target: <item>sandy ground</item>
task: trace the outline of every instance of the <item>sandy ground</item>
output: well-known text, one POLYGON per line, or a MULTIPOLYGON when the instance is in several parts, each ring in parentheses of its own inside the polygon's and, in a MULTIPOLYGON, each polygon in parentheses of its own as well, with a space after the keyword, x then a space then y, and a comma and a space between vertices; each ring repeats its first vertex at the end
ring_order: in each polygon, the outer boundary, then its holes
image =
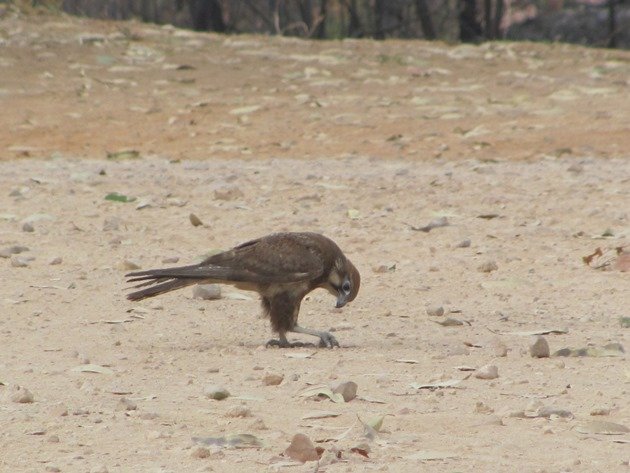
POLYGON ((0 22, 0 255, 0 367, 0 470, 8 472, 355 471, 617 472, 630 470, 630 372, 628 357, 629 335, 620 318, 629 316, 630 272, 589 268, 581 259, 595 250, 627 246, 630 238, 630 53, 556 45, 492 44, 479 47, 410 42, 307 42, 280 38, 222 37, 134 23, 103 23, 56 16, 20 16, 5 7, 0 22), (253 237, 284 230, 317 230, 335 239, 363 274, 360 297, 340 311, 324 291, 313 292, 302 305, 300 322, 307 327, 335 330, 341 349, 266 349, 263 344, 272 334, 254 296, 224 287, 220 301, 193 300, 191 288, 140 303, 126 301, 124 275, 130 266, 163 267, 165 257, 185 264, 253 237), (356 381, 358 398, 344 404, 300 396, 310 386, 356 381), (321 461, 299 464, 282 455, 295 433, 304 433, 324 450, 321 461), (545 332, 552 353, 563 348, 589 348, 588 356, 531 358, 531 332, 545 332), (201 445, 195 438, 229 438, 246 433, 238 446, 201 445), (205 397, 208 385, 223 385, 232 395, 221 402, 205 397), (442 217, 449 224, 424 233, 416 229, 442 217), (362 423, 382 418, 382 427, 366 436, 362 423), (479 369, 496 365, 496 379, 478 379, 479 369), (126 203, 104 199, 112 191, 136 199, 126 203), (268 373, 284 376, 277 387, 262 383, 268 373), (419 385, 442 382, 447 387, 420 390, 419 385), (188 218, 193 212, 204 224, 195 228, 188 218), (16 244, 29 250, 9 255, 16 244), (441 325, 450 317, 462 325, 441 325))

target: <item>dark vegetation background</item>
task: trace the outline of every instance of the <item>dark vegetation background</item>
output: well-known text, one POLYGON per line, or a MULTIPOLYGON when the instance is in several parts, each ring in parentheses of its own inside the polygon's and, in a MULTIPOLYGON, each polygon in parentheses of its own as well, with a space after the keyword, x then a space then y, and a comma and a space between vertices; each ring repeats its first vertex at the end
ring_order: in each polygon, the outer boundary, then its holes
POLYGON ((31 0, 30 5, 60 9, 71 14, 106 19, 124 19, 137 18, 144 21, 217 32, 272 34, 325 39, 354 38, 420 38, 431 40, 474 42, 499 39, 567 42, 591 46, 628 48, 630 44, 630 1, 626 0, 31 0))

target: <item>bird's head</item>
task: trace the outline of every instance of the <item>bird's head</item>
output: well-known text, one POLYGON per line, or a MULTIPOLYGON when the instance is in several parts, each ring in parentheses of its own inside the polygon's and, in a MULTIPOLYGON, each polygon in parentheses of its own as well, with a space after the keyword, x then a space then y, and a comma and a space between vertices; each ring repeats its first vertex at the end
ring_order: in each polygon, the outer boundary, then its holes
POLYGON ((329 275, 327 287, 330 293, 337 297, 336 307, 340 308, 356 298, 360 287, 360 274, 353 264, 348 260, 344 258, 336 261, 329 275))

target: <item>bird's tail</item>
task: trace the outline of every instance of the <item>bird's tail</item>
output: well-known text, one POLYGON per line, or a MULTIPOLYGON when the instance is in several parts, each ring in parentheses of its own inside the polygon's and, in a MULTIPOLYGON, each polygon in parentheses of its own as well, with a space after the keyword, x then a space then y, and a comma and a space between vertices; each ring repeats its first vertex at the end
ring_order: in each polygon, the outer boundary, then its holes
POLYGON ((184 287, 198 283, 209 278, 208 271, 200 271, 199 265, 188 266, 160 269, 148 270, 130 273, 125 276, 129 278, 127 282, 141 282, 133 287, 136 288, 145 287, 145 288, 131 293, 126 296, 130 300, 137 301, 175 290, 184 287))

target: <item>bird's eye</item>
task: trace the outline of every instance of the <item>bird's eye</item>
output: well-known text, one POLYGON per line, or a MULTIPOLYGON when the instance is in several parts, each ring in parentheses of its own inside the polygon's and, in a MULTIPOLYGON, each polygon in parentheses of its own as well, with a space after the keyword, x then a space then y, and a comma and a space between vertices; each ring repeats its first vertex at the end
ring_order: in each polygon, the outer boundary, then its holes
POLYGON ((342 287, 342 290, 346 293, 350 293, 351 287, 350 283, 349 281, 345 281, 342 287))

